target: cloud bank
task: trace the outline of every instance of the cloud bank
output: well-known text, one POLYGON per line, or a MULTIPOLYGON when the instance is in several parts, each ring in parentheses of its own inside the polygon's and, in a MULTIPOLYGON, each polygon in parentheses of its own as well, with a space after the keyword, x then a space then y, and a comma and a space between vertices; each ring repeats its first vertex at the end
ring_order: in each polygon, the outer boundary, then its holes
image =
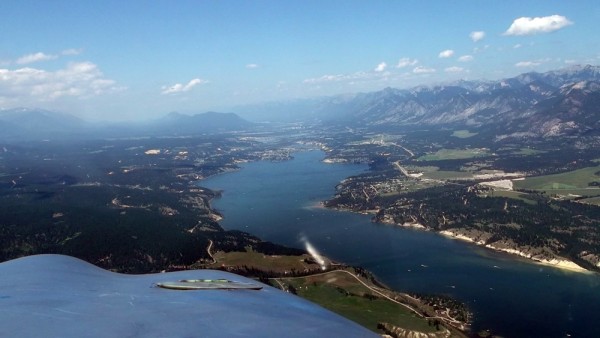
POLYGON ((28 54, 21 57, 16 60, 16 63, 21 65, 33 63, 43 61, 55 59, 58 57, 56 55, 52 55, 46 54, 42 52, 36 52, 38 53, 28 54))
MULTIPOLYGON (((0 106, 21 105, 25 106, 38 104, 42 102, 54 101, 66 97, 87 98, 109 92, 122 90, 125 88, 117 86, 115 81, 104 77, 96 65, 90 62, 77 62, 68 64, 65 68, 54 71, 48 71, 41 69, 26 67, 13 70, 9 69, 0 69, 0 106)), ((40 57, 33 57, 25 61, 36 59, 40 57)))
POLYGON ((71 48, 73 49, 68 49, 61 51, 59 55, 55 54, 48 54, 41 52, 33 53, 24 55, 18 58, 15 62, 17 64, 22 65, 51 60, 57 59, 60 56, 69 56, 78 55, 82 53, 82 49, 77 49, 71 48))

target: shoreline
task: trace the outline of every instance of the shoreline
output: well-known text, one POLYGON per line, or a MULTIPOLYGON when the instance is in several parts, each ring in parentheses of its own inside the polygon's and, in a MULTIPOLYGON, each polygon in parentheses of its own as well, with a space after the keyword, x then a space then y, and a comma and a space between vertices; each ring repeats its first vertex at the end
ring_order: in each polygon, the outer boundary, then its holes
MULTIPOLYGON (((516 249, 504 248, 499 248, 489 244, 485 244, 485 241, 472 238, 463 234, 455 233, 449 230, 436 231, 429 228, 424 225, 417 222, 407 222, 403 224, 396 223, 392 221, 387 222, 383 221, 378 223, 392 225, 400 228, 409 229, 413 229, 419 231, 431 231, 445 237, 470 243, 488 249, 498 252, 501 252, 527 259, 528 262, 540 265, 557 268, 561 270, 586 274, 590 274, 595 273, 595 271, 584 268, 574 262, 563 257, 557 256, 559 258, 545 259, 540 259, 516 249)), ((371 214, 365 211, 357 211, 346 208, 334 208, 325 206, 323 202, 319 202, 319 208, 329 209, 337 211, 346 211, 366 215, 371 214)))
POLYGON ((448 230, 438 231, 437 233, 445 237, 472 243, 472 244, 499 252, 507 253, 516 256, 522 257, 535 264, 552 267, 567 271, 590 274, 595 272, 584 268, 572 261, 564 258, 540 259, 516 249, 502 248, 495 247, 482 241, 478 241, 468 236, 461 234, 457 234, 448 230))

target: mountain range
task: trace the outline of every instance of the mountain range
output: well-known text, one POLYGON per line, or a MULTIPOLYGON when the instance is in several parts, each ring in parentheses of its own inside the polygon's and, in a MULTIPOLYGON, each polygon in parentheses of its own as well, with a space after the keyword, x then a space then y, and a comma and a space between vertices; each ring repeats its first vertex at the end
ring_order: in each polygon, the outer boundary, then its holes
POLYGON ((543 137, 583 134, 600 130, 600 67, 587 65, 574 67, 543 73, 529 72, 510 78, 494 81, 459 81, 445 85, 429 86, 420 86, 409 89, 386 88, 380 91, 267 104, 239 109, 248 116, 257 116, 259 112, 276 120, 279 111, 279 118, 340 124, 355 127, 388 128, 396 127, 435 126, 494 131, 498 137, 524 136, 543 137))
POLYGON ((40 109, 24 108, 0 110, 0 127, 3 131, 0 135, 0 140, 65 139, 65 138, 114 137, 165 136, 184 136, 197 134, 216 133, 250 129, 254 124, 243 119, 232 113, 225 113, 209 112, 192 115, 186 115, 173 112, 159 119, 142 122, 118 123, 89 123, 72 115, 40 109))
MULTIPOLYGON (((549 137, 591 135, 600 135, 600 67, 587 65, 567 68, 543 73, 529 72, 510 78, 494 81, 459 81, 445 85, 421 86, 408 89, 386 88, 380 91, 282 102, 269 103, 238 108, 239 114, 257 120, 316 122, 323 125, 335 125, 376 129, 428 127, 461 128, 491 134, 497 139, 531 137, 549 137)), ((101 137, 186 135, 250 129, 253 124, 235 114, 210 112, 192 115, 171 113, 160 119, 142 123, 116 124, 91 124, 70 115, 38 109, 19 108, 0 111, 0 139, 75 137, 84 137, 93 133, 101 137)))

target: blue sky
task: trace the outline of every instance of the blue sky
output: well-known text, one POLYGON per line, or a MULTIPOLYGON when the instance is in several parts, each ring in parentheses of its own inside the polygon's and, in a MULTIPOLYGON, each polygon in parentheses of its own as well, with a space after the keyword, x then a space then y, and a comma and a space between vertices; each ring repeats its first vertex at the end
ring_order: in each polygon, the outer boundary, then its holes
POLYGON ((191 113, 213 110, 230 112, 237 105, 269 101, 378 90, 388 87, 406 88, 418 85, 442 83, 459 79, 498 79, 529 71, 544 71, 576 64, 600 64, 600 3, 596 1, 391 1, 111 1, 41 1, 5 0, 0 3, 0 108, 36 107, 66 112, 91 120, 121 120, 158 117, 172 111, 191 113))

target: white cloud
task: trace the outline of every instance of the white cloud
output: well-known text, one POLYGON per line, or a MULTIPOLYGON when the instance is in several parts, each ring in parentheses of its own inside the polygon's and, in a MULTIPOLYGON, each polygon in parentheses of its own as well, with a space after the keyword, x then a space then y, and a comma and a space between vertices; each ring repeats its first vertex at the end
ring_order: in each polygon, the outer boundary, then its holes
POLYGON ((568 59, 563 61, 565 62, 563 63, 568 64, 575 64, 579 63, 576 61, 578 60, 568 59))
POLYGON ((396 68, 403 68, 409 66, 413 66, 417 64, 419 60, 415 59, 411 59, 406 57, 399 59, 397 66, 396 64, 396 68))
POLYGON ((390 71, 371 71, 367 72, 363 71, 347 74, 329 74, 318 77, 312 78, 308 78, 302 81, 305 84, 320 84, 324 83, 345 82, 348 84, 355 84, 363 82, 372 81, 377 81, 381 80, 385 81, 390 79, 393 75, 390 71))
POLYGON ((459 63, 460 62, 469 62, 473 60, 474 59, 472 55, 464 55, 458 58, 459 63))
POLYGON ((565 17, 560 15, 550 15, 552 16, 540 17, 522 17, 515 19, 504 35, 529 35, 541 33, 547 33, 555 31, 572 24, 574 24, 565 17))
POLYGON ((516 67, 533 67, 538 66, 542 63, 541 62, 533 61, 522 61, 515 64, 516 67))
POLYGON ((432 68, 422 67, 424 66, 418 66, 413 69, 413 73, 417 74, 434 73, 436 70, 432 68))
POLYGON ((68 55, 78 55, 82 53, 84 51, 81 49, 76 49, 70 48, 72 49, 68 49, 61 51, 61 55, 67 56, 68 55))
POLYGON ((385 62, 382 62, 377 65, 377 67, 373 70, 376 72, 382 72, 386 69, 387 65, 385 62))
POLYGON ((27 64, 32 63, 49 60, 55 59, 58 57, 55 55, 50 55, 40 52, 36 52, 38 53, 28 54, 23 56, 17 59, 16 63, 19 64, 27 64))
POLYGON ((259 68, 259 65, 258 64, 250 63, 251 64, 247 64, 245 67, 248 69, 254 69, 259 68))
POLYGON ((517 49, 522 47, 522 45, 520 44, 515 44, 513 47, 513 49, 517 49))
POLYGON ((452 67, 445 68, 445 72, 452 73, 464 72, 464 68, 455 66, 454 66, 452 67))
POLYGON ((389 72, 378 73, 369 72, 365 72, 361 71, 350 74, 344 74, 324 75, 320 77, 314 78, 310 78, 303 80, 303 83, 308 84, 314 84, 332 82, 348 81, 367 80, 376 78, 380 78, 382 76, 388 76, 389 72))
POLYGON ((161 94, 165 95, 166 94, 172 94, 177 93, 186 92, 190 90, 194 87, 201 84, 205 84, 209 82, 209 81, 197 78, 190 80, 186 85, 178 83, 168 87, 163 85, 161 94))
POLYGON ((115 81, 105 78, 96 65, 90 62, 69 63, 66 68, 55 71, 49 71, 29 67, 12 70, 8 69, 0 69, 0 105, 17 105, 30 106, 67 97, 87 98, 105 93, 125 89, 117 86, 115 81))
POLYGON ((441 58, 448 58, 453 56, 454 55, 454 51, 449 49, 447 50, 445 50, 439 53, 438 57, 441 58))
POLYGON ((316 78, 310 78, 303 80, 303 83, 311 84, 327 82, 332 82, 344 80, 345 76, 341 74, 336 74, 338 75, 324 75, 320 77, 316 78))
POLYGON ((485 37, 485 32, 483 31, 474 31, 470 33, 469 36, 474 42, 477 42, 481 40, 485 37))

